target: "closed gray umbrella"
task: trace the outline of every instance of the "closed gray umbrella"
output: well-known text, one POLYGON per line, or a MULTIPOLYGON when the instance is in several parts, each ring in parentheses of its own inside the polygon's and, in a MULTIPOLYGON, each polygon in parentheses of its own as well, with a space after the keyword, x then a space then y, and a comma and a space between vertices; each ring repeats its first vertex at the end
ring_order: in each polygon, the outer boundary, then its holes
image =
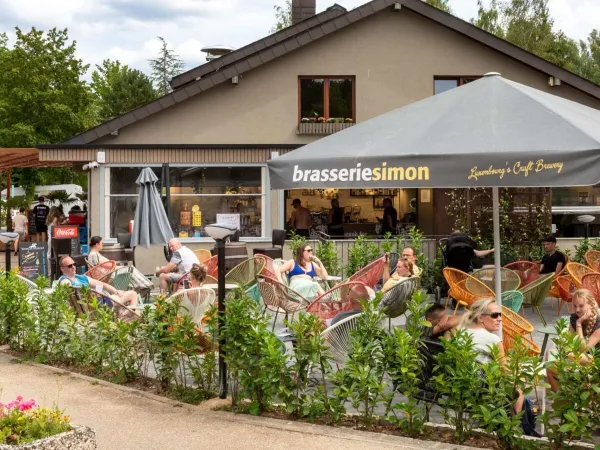
POLYGON ((156 187, 156 183, 158 179, 154 173, 150 168, 144 168, 135 182, 140 186, 140 188, 131 242, 132 247, 138 246, 165 245, 174 237, 165 211, 159 194, 156 187))

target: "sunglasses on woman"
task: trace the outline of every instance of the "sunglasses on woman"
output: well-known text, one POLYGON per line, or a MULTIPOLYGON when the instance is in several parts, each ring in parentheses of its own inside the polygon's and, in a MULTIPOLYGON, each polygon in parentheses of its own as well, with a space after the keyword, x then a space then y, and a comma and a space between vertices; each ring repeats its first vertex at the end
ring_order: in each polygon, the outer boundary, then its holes
POLYGON ((314 251, 311 249, 306 249, 304 250, 311 253, 314 251))
POLYGON ((495 313, 481 314, 485 316, 486 315, 490 316, 493 319, 497 319, 502 317, 502 313, 500 312, 493 312, 495 313))

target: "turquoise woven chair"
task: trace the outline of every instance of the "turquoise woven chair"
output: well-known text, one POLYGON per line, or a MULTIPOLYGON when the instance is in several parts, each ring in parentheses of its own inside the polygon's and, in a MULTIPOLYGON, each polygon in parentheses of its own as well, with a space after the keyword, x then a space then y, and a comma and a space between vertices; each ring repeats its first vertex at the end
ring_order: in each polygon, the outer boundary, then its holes
POLYGON ((523 301, 523 295, 521 292, 514 290, 510 290, 502 293, 502 305, 516 313, 518 313, 521 308, 523 301))

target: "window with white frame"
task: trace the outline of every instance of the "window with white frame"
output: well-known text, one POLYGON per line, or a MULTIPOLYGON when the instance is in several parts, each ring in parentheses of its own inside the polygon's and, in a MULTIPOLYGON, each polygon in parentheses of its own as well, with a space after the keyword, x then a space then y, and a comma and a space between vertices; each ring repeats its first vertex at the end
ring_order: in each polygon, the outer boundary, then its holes
MULTIPOLYGON (((239 215, 241 237, 261 237, 263 233, 263 205, 265 201, 263 183, 265 169, 260 166, 199 166, 175 167, 171 166, 169 170, 170 192, 170 220, 175 236, 186 237, 205 237, 204 225, 217 222, 217 214, 232 214, 239 215)), ((110 179, 108 193, 108 216, 107 221, 110 237, 116 238, 118 234, 128 232, 130 221, 134 219, 139 190, 135 182, 143 167, 110 167, 110 179)), ((151 167, 160 181, 162 167, 151 167)), ((161 194, 167 194, 164 187, 161 194)), ((160 182, 156 185, 161 188, 160 182)))

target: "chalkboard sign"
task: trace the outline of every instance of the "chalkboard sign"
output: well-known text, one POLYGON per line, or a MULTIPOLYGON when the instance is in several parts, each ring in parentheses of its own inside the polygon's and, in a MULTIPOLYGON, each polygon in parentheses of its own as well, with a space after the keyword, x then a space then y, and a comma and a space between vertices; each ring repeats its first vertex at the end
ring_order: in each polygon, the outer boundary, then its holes
POLYGON ((36 216, 34 210, 29 210, 28 215, 28 233, 30 236, 34 236, 37 232, 36 225, 35 226, 36 216))
POLYGON ((47 257, 48 247, 48 243, 32 242, 19 242, 19 261, 20 271, 23 276, 33 281, 40 275, 48 276, 48 262, 47 257))

